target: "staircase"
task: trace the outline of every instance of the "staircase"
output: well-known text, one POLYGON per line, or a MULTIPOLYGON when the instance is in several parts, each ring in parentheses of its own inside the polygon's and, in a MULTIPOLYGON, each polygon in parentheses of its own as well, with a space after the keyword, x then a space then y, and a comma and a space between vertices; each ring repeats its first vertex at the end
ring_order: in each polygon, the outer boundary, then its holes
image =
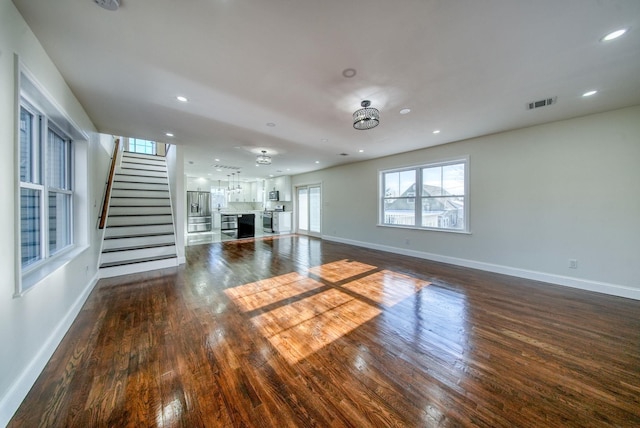
POLYGON ((121 164, 115 171, 111 193, 100 262, 100 276, 103 278, 164 268, 178 265, 177 260, 175 232, 171 204, 166 163, 165 157, 127 152, 123 152, 121 164))

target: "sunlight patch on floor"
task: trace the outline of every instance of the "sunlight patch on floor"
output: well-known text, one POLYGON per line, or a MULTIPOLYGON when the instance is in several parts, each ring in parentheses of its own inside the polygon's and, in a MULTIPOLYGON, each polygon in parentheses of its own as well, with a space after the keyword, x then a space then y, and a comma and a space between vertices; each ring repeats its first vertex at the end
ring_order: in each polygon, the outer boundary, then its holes
POLYGON ((257 311, 251 315, 251 322, 290 364, 294 364, 314 353, 382 313, 380 306, 391 307, 416 294, 431 283, 388 270, 379 271, 377 267, 349 260, 342 260, 311 268, 307 271, 321 279, 316 280, 298 272, 293 272, 225 290, 226 294, 243 313, 257 311))
POLYGON ((389 307, 394 306, 403 300, 415 294, 430 283, 402 274, 387 270, 383 270, 372 274, 360 279, 355 280, 343 285, 344 288, 359 294, 380 304, 389 307))

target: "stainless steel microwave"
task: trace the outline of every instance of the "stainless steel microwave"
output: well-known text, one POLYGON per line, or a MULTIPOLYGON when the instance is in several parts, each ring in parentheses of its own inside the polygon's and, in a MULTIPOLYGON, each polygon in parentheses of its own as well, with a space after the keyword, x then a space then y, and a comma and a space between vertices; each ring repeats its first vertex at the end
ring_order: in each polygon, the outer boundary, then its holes
POLYGON ((279 191, 273 190, 275 191, 269 191, 269 192, 268 196, 270 201, 279 201, 279 191))

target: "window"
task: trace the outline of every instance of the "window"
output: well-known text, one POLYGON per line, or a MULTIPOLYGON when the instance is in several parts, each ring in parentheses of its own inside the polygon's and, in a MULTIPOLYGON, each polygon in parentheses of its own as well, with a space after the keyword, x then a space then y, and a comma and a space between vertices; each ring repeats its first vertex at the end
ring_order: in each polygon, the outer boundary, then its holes
POLYGON ((468 231, 468 208, 467 199, 468 195, 467 186, 468 161, 464 159, 455 161, 438 163, 394 170, 382 171, 380 175, 381 190, 380 209, 380 224, 388 226, 399 226, 440 230, 457 231, 468 231))
POLYGON ((66 249, 73 245, 72 220, 72 202, 73 198, 72 179, 72 143, 70 138, 63 132, 44 114, 22 97, 20 104, 19 133, 20 157, 19 161, 20 189, 20 233, 21 265, 23 272, 66 249))
POLYGON ((215 209, 227 208, 227 204, 226 189, 220 187, 216 188, 211 188, 211 206, 215 209))
POLYGON ((129 138, 129 151, 137 153, 155 155, 156 153, 156 142, 146 140, 133 138, 129 138))

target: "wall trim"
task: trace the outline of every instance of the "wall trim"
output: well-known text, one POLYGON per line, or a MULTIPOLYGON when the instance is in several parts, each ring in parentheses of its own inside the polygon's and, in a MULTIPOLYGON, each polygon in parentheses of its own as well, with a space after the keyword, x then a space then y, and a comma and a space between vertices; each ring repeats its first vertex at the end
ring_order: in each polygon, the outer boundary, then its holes
POLYGON ((99 273, 96 272, 64 316, 52 331, 48 338, 33 358, 0 400, 0 426, 6 426, 9 422, 21 404, 59 345, 83 306, 91 292, 99 280, 99 273))
POLYGON ((459 258, 378 244, 371 243, 332 236, 323 235, 321 239, 372 249, 455 265, 533 280, 590 291, 621 297, 640 300, 640 289, 630 287, 622 285, 600 282, 530 270, 495 264, 459 258))

